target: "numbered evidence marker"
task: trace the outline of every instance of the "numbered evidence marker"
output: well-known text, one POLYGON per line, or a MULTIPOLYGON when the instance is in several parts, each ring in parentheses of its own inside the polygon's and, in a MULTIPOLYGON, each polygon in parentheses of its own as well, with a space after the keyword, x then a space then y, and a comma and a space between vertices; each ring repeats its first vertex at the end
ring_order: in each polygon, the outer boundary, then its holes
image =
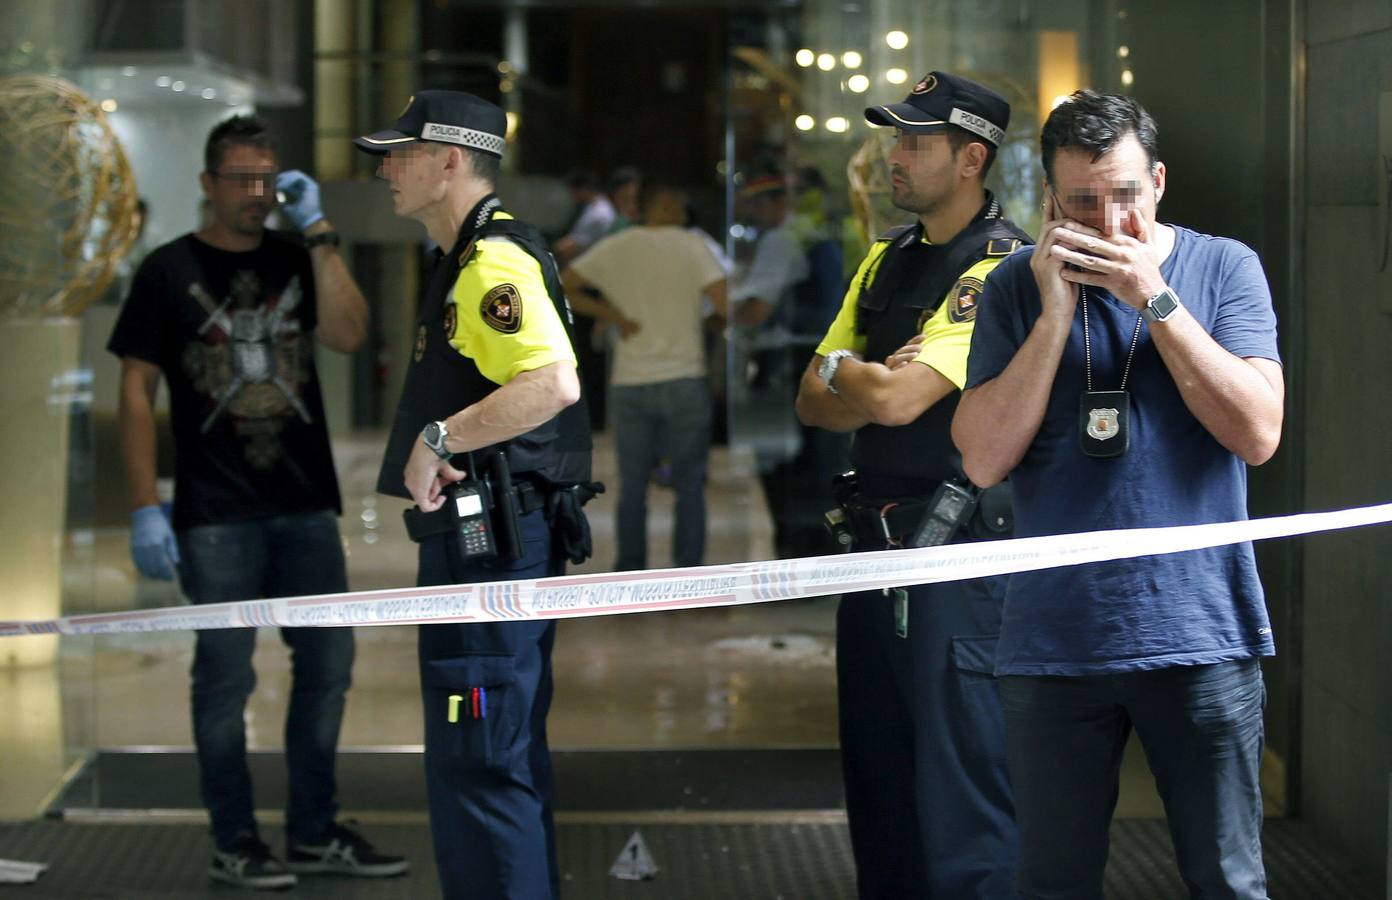
POLYGON ((655 878, 659 870, 640 832, 635 830, 609 870, 609 876, 623 880, 649 880, 655 878))

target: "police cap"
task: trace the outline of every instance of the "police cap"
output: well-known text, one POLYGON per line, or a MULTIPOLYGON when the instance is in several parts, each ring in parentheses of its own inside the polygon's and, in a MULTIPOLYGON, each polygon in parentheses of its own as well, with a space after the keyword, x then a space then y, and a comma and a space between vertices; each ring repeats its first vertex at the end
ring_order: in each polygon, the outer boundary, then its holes
POLYGON ((865 118, 874 125, 895 127, 907 133, 938 133, 955 124, 999 147, 1004 137, 1010 115, 1010 106, 1002 96, 982 85, 966 78, 934 70, 918 82, 904 102, 870 107, 865 110, 865 118))
POLYGON ((501 158, 505 149, 506 115, 498 106, 468 93, 443 90, 424 90, 413 95, 392 128, 353 139, 355 145, 368 153, 381 154, 424 141, 440 142, 467 147, 501 158))

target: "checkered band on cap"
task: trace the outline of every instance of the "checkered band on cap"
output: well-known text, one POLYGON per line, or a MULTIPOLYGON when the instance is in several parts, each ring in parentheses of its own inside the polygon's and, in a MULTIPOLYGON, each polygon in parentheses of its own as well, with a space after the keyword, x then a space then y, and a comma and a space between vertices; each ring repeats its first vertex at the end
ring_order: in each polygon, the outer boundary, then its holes
POLYGON ((506 146, 505 138, 493 134, 464 127, 426 122, 422 128, 421 139, 435 141, 452 143, 484 151, 501 157, 504 153, 506 146))

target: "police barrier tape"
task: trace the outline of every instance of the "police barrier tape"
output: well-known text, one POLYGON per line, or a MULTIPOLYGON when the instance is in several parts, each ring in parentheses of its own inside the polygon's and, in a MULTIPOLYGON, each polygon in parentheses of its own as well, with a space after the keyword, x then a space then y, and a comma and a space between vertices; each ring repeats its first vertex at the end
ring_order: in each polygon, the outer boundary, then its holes
POLYGON ((513 581, 331 594, 81 615, 40 621, 0 621, 0 637, 39 634, 104 634, 271 626, 326 627, 548 619, 738 605, 947 581, 1176 552, 1392 522, 1392 503, 1350 509, 1202 525, 1104 531, 899 550, 637 572, 588 574, 513 581))

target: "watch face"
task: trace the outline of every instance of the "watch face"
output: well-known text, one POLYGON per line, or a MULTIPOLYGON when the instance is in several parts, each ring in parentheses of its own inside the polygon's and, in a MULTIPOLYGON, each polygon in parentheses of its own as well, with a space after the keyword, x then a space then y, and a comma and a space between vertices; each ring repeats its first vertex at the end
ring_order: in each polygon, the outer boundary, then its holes
POLYGON ((1150 303, 1151 308, 1158 318, 1163 319, 1174 313, 1178 306, 1178 302, 1174 295, 1170 291, 1166 290, 1154 298, 1150 303))
POLYGON ((432 447, 439 445, 441 440, 440 428, 438 422, 430 422, 425 427, 423 431, 423 437, 425 442, 432 447))

